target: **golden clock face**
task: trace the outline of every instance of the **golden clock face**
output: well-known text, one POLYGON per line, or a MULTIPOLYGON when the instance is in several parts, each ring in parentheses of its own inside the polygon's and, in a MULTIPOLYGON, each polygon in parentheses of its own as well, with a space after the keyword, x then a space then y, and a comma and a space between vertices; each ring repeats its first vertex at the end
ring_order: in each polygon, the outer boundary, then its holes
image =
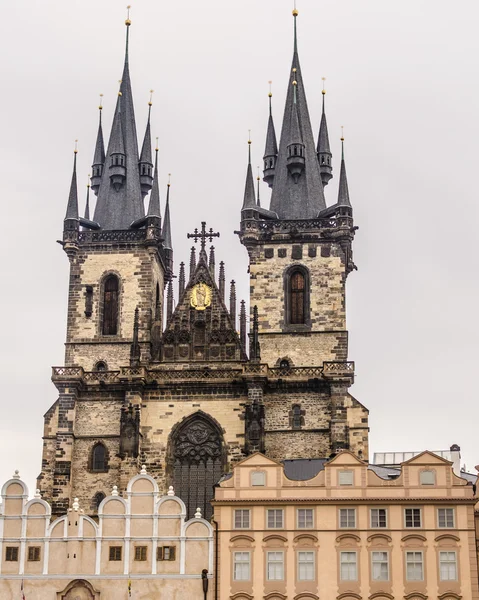
POLYGON ((200 282, 193 287, 191 291, 191 299, 190 297, 191 306, 198 310, 204 310, 211 305, 211 298, 212 292, 211 288, 204 283, 200 282))

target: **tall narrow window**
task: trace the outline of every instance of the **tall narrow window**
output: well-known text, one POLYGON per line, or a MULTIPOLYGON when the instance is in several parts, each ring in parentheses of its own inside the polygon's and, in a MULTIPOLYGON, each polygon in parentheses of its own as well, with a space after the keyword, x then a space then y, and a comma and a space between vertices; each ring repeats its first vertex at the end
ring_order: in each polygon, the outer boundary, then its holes
POLYGON ((106 469, 106 449, 104 445, 100 443, 93 448, 92 455, 91 470, 97 472, 104 472, 106 469))
POLYGON ((291 274, 290 291, 290 308, 291 306, 290 321, 291 324, 305 324, 305 278, 302 272, 296 271, 291 274))
POLYGON ((104 286, 103 320, 102 331, 103 335, 116 335, 118 330, 118 310, 119 282, 117 277, 113 275, 109 275, 105 281, 104 286))
POLYGON ((295 429, 301 429, 302 423, 302 415, 301 406, 299 405, 293 405, 292 410, 292 428, 295 429))

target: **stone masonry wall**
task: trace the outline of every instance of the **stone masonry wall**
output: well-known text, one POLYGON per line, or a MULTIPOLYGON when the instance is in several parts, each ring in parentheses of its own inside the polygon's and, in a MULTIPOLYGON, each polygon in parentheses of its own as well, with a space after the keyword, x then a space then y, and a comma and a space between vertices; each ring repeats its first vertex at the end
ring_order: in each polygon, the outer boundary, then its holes
POLYGON ((298 430, 297 431, 266 433, 265 440, 266 454, 269 458, 280 461, 289 459, 302 458, 306 459, 311 458, 319 458, 328 457, 331 453, 330 437, 329 432, 320 433, 316 432, 298 430))
POLYGON ((321 352, 324 356, 333 356, 337 341, 335 335, 317 340, 306 336, 297 337, 290 343, 291 333, 275 336, 266 336, 262 334, 283 332, 285 324, 284 277, 286 270, 295 265, 305 266, 310 274, 310 309, 311 331, 332 332, 345 331, 345 268, 340 247, 336 244, 324 246, 317 244, 282 244, 276 243, 256 247, 250 253, 250 283, 251 287, 250 306, 258 305, 260 339, 262 359, 269 363, 277 358, 279 350, 283 356, 289 352, 296 365, 319 365, 321 352), (318 345, 323 347, 318 353, 318 345), (285 347, 284 353, 280 348, 285 347))

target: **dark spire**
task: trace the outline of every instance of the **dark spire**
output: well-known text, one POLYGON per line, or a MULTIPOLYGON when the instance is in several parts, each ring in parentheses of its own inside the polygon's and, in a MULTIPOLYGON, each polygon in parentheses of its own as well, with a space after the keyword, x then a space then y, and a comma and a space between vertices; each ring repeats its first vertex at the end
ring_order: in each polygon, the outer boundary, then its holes
POLYGON ((209 263, 209 270, 213 279, 215 278, 215 250, 214 246, 210 246, 209 263))
POLYGON ((236 329, 236 291, 235 282, 236 281, 232 280, 230 286, 230 316, 233 326, 234 329, 236 329))
POLYGON ((169 201, 170 193, 171 179, 171 174, 169 174, 169 178, 167 186, 167 197, 166 201, 164 222, 162 232, 162 236, 164 240, 163 244, 164 248, 172 250, 171 222, 170 217, 170 205, 169 201))
POLYGON ((150 100, 148 104, 149 107, 147 124, 143 143, 139 163, 141 191, 143 198, 145 197, 152 188, 153 180, 152 172, 153 168, 151 146, 151 133, 150 124, 153 90, 150 90, 150 100))
POLYGON ((190 258, 189 274, 189 278, 191 279, 195 271, 196 267, 196 249, 194 245, 191 249, 190 258))
POLYGON ((263 180, 268 184, 270 188, 273 186, 274 177, 278 151, 277 141, 274 124, 272 113, 272 95, 271 88, 270 86, 269 99, 269 114, 267 134, 264 158, 264 168, 263 172, 264 176, 263 180))
POLYGON ((225 274, 224 261, 220 261, 219 276, 219 290, 221 298, 224 303, 225 299, 225 274))
POLYGON ((341 165, 339 185, 338 200, 338 206, 347 206, 351 207, 351 202, 350 202, 346 170, 344 152, 344 136, 341 137, 342 148, 342 152, 341 165))
POLYGON ((130 367, 136 367, 140 364, 141 352, 139 344, 139 310, 138 306, 135 310, 133 332, 133 341, 131 345, 130 352, 130 367))
POLYGON ((77 175, 76 171, 77 155, 77 140, 75 143, 74 157, 73 170, 69 195, 66 213, 64 221, 76 222, 77 226, 79 221, 78 196, 77 187, 77 175))
POLYGON ((241 346, 244 354, 246 352, 246 314, 245 301, 241 299, 240 308, 240 336, 241 346))
POLYGON ((185 263, 181 261, 180 265, 179 278, 179 294, 178 298, 180 302, 181 299, 185 288, 185 263))
POLYGON ((150 196, 147 217, 155 217, 161 219, 160 203, 159 184, 158 177, 159 179, 158 170, 158 144, 155 149, 155 162, 153 182, 152 188, 150 196))
MULTIPOLYGON (((320 166, 320 170, 323 186, 326 186, 332 177, 332 168, 331 163, 332 155, 330 147, 327 123, 325 111, 325 99, 326 91, 323 83, 322 98, 322 114, 318 138, 317 153, 320 166)), ((326 81, 323 77, 323 82, 326 81)))
POLYGON ((326 207, 323 188, 309 114, 297 48, 297 35, 296 22, 298 13, 295 8, 293 13, 294 19, 294 49, 292 65, 292 69, 296 69, 293 76, 298 85, 294 86, 289 83, 288 89, 277 161, 275 171, 270 210, 276 212, 280 219, 309 219, 317 217, 318 213, 326 207), (304 171, 295 183, 294 176, 288 168, 289 145, 292 137, 297 137, 292 128, 299 128, 301 142, 304 146, 304 171), (296 96, 296 108, 294 105, 296 96))
POLYGON ((88 176, 87 183, 87 190, 85 207, 84 218, 86 220, 90 220, 90 207, 89 202, 90 182, 90 176, 88 176))
POLYGON ((247 171, 245 188, 244 199, 242 210, 248 210, 246 209, 256 208, 256 202, 254 185, 254 181, 252 172, 251 159, 251 141, 249 138, 248 143, 248 164, 247 171))
POLYGON ((170 279, 168 283, 167 294, 167 322, 169 322, 173 313, 173 290, 172 279, 170 279))
POLYGON ((257 205, 260 209, 261 208, 260 195, 260 183, 261 179, 259 175, 259 168, 258 166, 257 184, 257 205))
POLYGON ((93 191, 97 196, 100 185, 105 163, 105 153, 103 136, 102 125, 102 100, 103 94, 100 94, 99 117, 99 123, 92 169, 91 186, 93 191))
POLYGON ((253 315, 252 332, 250 335, 250 360, 254 362, 259 362, 261 359, 259 339, 259 333, 258 310, 256 304, 253 309, 253 315))
POLYGON ((288 146, 287 167, 289 172, 294 180, 295 184, 297 184, 299 178, 304 171, 305 165, 305 149, 299 124, 299 118, 297 108, 297 82, 295 78, 296 69, 293 69, 293 103, 291 112, 290 135, 288 146))
POLYGON ((94 217, 94 221, 98 222, 103 229, 128 229, 133 222, 144 217, 144 208, 141 190, 138 157, 138 144, 128 60, 130 21, 128 17, 126 21, 126 46, 124 67, 114 120, 106 157, 107 163, 102 175, 94 217), (124 150, 119 153, 114 151, 120 147, 124 150), (121 164, 122 152, 124 156, 121 164))

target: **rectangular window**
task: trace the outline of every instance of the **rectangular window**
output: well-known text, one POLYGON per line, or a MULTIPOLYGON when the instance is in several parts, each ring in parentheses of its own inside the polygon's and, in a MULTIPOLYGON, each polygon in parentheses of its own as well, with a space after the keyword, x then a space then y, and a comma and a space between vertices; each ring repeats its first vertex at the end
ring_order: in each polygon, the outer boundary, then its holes
POLYGON ((11 562, 17 562, 18 560, 18 547, 8 547, 7 545, 6 550, 6 561, 11 562))
POLYGON ((269 581, 276 580, 284 580, 284 553, 276 551, 277 552, 267 552, 267 578, 269 581))
POLYGON ((356 528, 356 508, 348 508, 339 510, 340 522, 340 528, 356 528))
POLYGON ((176 546, 159 546, 157 549, 157 561, 174 561, 176 557, 176 546))
POLYGON ((374 551, 371 556, 372 566, 372 579, 375 581, 389 581, 389 557, 388 552, 380 551, 374 551))
POLYGON ((250 529, 250 509, 236 509, 234 512, 234 529, 250 529))
POLYGON ((146 561, 147 559, 147 547, 145 546, 136 546, 135 549, 135 561, 146 561))
POLYGON ((342 581, 357 581, 357 552, 340 552, 340 575, 342 581))
POLYGON ((342 486, 352 486, 353 484, 353 471, 339 471, 339 485, 342 486))
POLYGON ((407 581, 422 581, 424 577, 423 576, 423 553, 420 551, 413 551, 411 552, 406 552, 406 577, 407 581))
POLYGON ((421 508, 406 508, 405 511, 405 528, 418 528, 422 527, 421 520, 421 508))
POLYGON ((457 581, 457 560, 455 551, 441 551, 439 554, 440 578, 441 581, 457 581))
POLYGON ((426 470, 427 471, 422 471, 420 474, 420 484, 423 485, 435 485, 435 472, 426 470))
POLYGON ((438 508, 438 528, 455 528, 454 510, 453 508, 438 508))
POLYGON ((283 528, 283 509, 267 509, 267 528, 274 529, 283 528))
POLYGON ((109 560, 112 561, 121 561, 122 559, 122 547, 120 546, 110 546, 109 551, 109 560))
POLYGON ((234 552, 234 581, 246 581, 250 580, 250 552, 234 552))
POLYGON ((387 509, 374 508, 370 510, 370 514, 371 528, 387 528, 387 509))
POLYGON ((40 561, 40 558, 41 548, 36 546, 29 546, 28 549, 28 561, 40 561))
POLYGON ((313 509, 297 509, 297 527, 301 529, 309 529, 313 528, 314 524, 313 509))
POLYGON ((266 484, 266 476, 265 472, 261 471, 256 471, 251 473, 251 485, 254 486, 265 486, 266 484))
POLYGON ((313 551, 298 551, 298 581, 313 581, 315 578, 315 563, 314 556, 315 556, 313 551))

